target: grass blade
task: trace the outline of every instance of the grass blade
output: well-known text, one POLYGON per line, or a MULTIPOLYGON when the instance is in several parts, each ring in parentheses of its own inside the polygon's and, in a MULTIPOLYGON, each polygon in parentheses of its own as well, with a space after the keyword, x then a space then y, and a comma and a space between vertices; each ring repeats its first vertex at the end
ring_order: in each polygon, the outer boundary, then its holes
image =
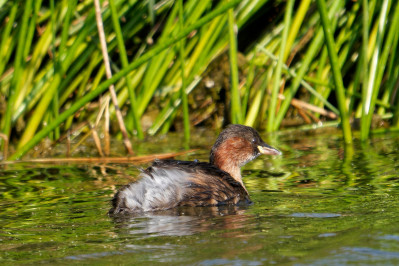
POLYGON ((10 89, 9 90, 9 98, 3 124, 3 132, 8 138, 10 135, 11 127, 11 123, 12 113, 14 112, 16 99, 18 96, 20 91, 20 87, 22 68, 24 64, 24 60, 23 55, 25 47, 26 33, 28 27, 29 17, 31 13, 32 5, 32 0, 27 0, 24 6, 25 6, 21 25, 19 29, 19 34, 17 47, 14 64, 14 71, 10 89))
MULTIPOLYGON (((185 70, 185 65, 184 54, 185 56, 184 47, 184 43, 185 45, 184 39, 181 39, 180 43, 179 44, 179 53, 181 69, 181 79, 182 79, 180 91, 180 95, 182 104, 183 117, 184 131, 184 135, 185 141, 187 144, 190 138, 190 128, 189 113, 187 95, 185 92, 186 83, 185 70)), ((179 0, 178 4, 179 6, 179 21, 180 31, 182 31, 184 27, 183 6, 183 1, 179 0)))
MULTIPOLYGON (((122 32, 119 22, 119 19, 114 1, 115 0, 109 0, 110 10, 111 8, 112 19, 113 25, 115 32, 117 40, 122 67, 128 67, 128 60, 126 50, 123 39, 122 32)), ((137 135, 139 139, 143 139, 143 134, 140 122, 140 119, 137 113, 137 108, 136 97, 135 93, 131 80, 127 74, 126 79, 126 83, 128 90, 131 107, 130 109, 132 114, 134 127, 137 131, 137 135)), ((151 7, 153 7, 153 2, 151 7)))
MULTIPOLYGON (((222 14, 239 3, 241 0, 234 0, 215 9, 199 20, 187 27, 176 36, 165 40, 151 50, 129 64, 128 67, 124 68, 109 79, 100 84, 97 88, 91 91, 73 103, 70 108, 61 113, 59 117, 46 127, 38 132, 31 138, 22 145, 19 146, 15 153, 11 155, 9 159, 12 160, 19 158, 25 154, 45 137, 53 130, 73 114, 90 101, 98 96, 108 88, 112 84, 126 75, 152 58, 157 54, 163 51, 181 39, 186 37, 189 33, 207 23, 216 17, 222 14)), ((52 82, 52 86, 57 86, 58 84, 52 82)))
POLYGON ((341 122, 345 143, 350 144, 352 141, 352 136, 351 129, 349 121, 349 115, 345 103, 345 94, 341 72, 339 66, 338 57, 336 52, 335 43, 333 37, 332 30, 330 26, 330 22, 327 14, 327 10, 326 5, 324 0, 318 0, 316 1, 320 16, 323 27, 325 40, 327 45, 329 56, 336 88, 336 94, 338 102, 338 106, 340 111, 341 122))
POLYGON ((234 12, 233 8, 228 10, 229 37, 229 45, 230 43, 229 51, 231 78, 231 119, 232 123, 239 124, 243 123, 243 120, 241 110, 240 96, 238 88, 239 79, 238 76, 237 53, 237 43, 236 34, 237 28, 234 17, 234 12))
POLYGON ((284 19, 284 29, 282 35, 279 57, 275 71, 271 97, 270 101, 268 121, 267 127, 267 131, 269 132, 273 131, 275 127, 274 123, 277 103, 278 96, 282 70, 285 51, 286 51, 287 37, 291 22, 292 10, 293 10, 294 0, 289 0, 287 4, 284 19))

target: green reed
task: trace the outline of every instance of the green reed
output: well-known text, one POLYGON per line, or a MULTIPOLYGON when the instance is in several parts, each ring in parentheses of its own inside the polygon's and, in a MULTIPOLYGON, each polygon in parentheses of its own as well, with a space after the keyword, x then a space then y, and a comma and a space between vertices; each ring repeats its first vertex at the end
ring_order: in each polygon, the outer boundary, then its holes
POLYGON ((341 120, 345 142, 348 144, 352 142, 352 138, 351 129, 349 122, 349 115, 347 111, 347 107, 345 105, 345 95, 343 81, 341 73, 340 65, 338 61, 338 56, 336 52, 336 48, 335 43, 333 39, 332 30, 330 26, 330 21, 327 15, 327 10, 326 5, 324 0, 317 0, 317 6, 319 11, 324 32, 324 36, 327 46, 330 61, 333 72, 334 81, 336 89, 336 93, 340 112, 341 120))
MULTIPOLYGON (((128 58, 122 32, 119 21, 119 17, 114 0, 110 0, 109 3, 111 14, 113 26, 116 36, 119 52, 120 59, 122 67, 127 67, 129 63, 128 62, 128 58)), ((130 99, 131 106, 130 110, 132 115, 131 116, 133 121, 134 127, 137 131, 137 135, 141 140, 143 137, 143 133, 139 119, 136 109, 136 98, 135 91, 132 85, 132 80, 128 74, 125 78, 126 78, 126 84, 129 96, 129 101, 130 99)), ((151 12, 151 18, 153 22, 153 18, 153 12, 151 12)), ((150 1, 149 5, 154 3, 150 1)))
MULTIPOLYGON (((280 130, 291 117, 300 117, 305 121, 313 123, 335 119, 325 113, 333 113, 339 117, 333 124, 340 123, 346 143, 351 141, 350 119, 360 119, 361 139, 366 140, 372 127, 372 121, 377 115, 399 127, 398 94, 399 59, 398 46, 399 34, 395 30, 399 22, 399 3, 392 1, 365 0, 351 3, 330 0, 273 2, 266 0, 240 1, 236 0, 215 2, 210 0, 196 1, 143 1, 111 0, 103 4, 102 17, 114 77, 106 80, 98 38, 92 1, 52 1, 48 2, 27 0, 23 4, 19 1, 7 1, 0 4, 0 100, 2 105, 0 123, 1 130, 17 148, 10 159, 21 157, 46 137, 56 140, 81 123, 95 121, 99 106, 98 95, 108 95, 107 87, 114 83, 119 104, 130 134, 141 138, 146 134, 166 133, 181 117, 186 139, 189 140, 190 128, 193 102, 192 93, 207 93, 202 85, 208 66, 225 52, 229 54, 230 81, 226 96, 226 107, 232 117, 224 117, 236 123, 244 123, 270 132, 280 130), (260 27, 255 40, 244 49, 238 51, 242 33, 250 27, 260 27), (270 15, 279 12, 267 22, 251 24, 263 12, 270 15), (241 67, 238 62, 239 57, 247 59, 241 67)), ((110 106, 111 117, 115 121, 115 108, 110 106)), ((212 101, 202 108, 209 109, 216 104, 212 101)), ((222 120, 218 118, 214 124, 218 126, 222 120)))
MULTIPOLYGON (((185 92, 186 85, 185 64, 185 43, 184 39, 181 39, 179 46, 179 54, 181 69, 181 81, 180 96, 182 104, 183 118, 184 130, 185 142, 188 143, 190 138, 190 131, 189 110, 187 96, 185 92)), ((184 30, 184 16, 183 1, 181 0, 178 2, 179 10, 179 26, 180 30, 184 30)))
POLYGON ((279 88, 280 86, 281 76, 283 65, 284 54, 286 50, 285 49, 287 42, 288 34, 288 30, 290 29, 292 13, 294 2, 295 1, 291 0, 287 3, 284 19, 284 29, 282 35, 278 61, 276 66, 273 83, 272 92, 270 103, 268 121, 268 125, 267 127, 268 131, 272 131, 275 123, 274 122, 276 108, 278 97, 279 88))

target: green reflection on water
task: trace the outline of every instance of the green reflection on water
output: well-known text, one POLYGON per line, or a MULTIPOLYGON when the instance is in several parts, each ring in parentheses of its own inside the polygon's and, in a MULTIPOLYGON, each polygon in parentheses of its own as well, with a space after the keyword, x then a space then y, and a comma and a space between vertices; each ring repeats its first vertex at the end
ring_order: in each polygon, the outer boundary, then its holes
MULTIPOLYGON (((399 211, 398 171, 399 165, 398 136, 380 136, 372 139, 368 145, 355 144, 353 150, 343 147, 339 138, 329 135, 318 134, 305 136, 283 135, 272 141, 271 145, 282 149, 284 156, 267 159, 261 157, 246 166, 243 172, 244 180, 254 202, 251 206, 182 209, 124 219, 111 219, 106 214, 109 206, 109 200, 117 187, 134 179, 138 172, 136 168, 124 165, 90 166, 62 165, 58 166, 12 165, 0 172, 0 263, 86 263, 119 264, 148 263, 216 265, 259 265, 271 263, 291 263, 304 264, 389 263, 394 264, 399 262, 399 211)), ((207 160, 210 139, 197 137, 196 145, 202 148, 199 152, 183 159, 207 160)), ((175 140, 162 139, 169 152, 171 143, 180 143, 178 135, 175 140)), ((148 151, 159 151, 159 145, 148 144, 148 151)), ((173 149, 179 150, 178 144, 172 144, 173 149)), ((144 142, 139 149, 146 151, 144 142)))

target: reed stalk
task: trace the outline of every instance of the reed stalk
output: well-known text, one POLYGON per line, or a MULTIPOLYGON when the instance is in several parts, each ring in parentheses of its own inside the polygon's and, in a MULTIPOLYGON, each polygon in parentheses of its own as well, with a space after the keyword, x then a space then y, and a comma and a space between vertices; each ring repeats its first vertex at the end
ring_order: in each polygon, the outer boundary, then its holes
POLYGON ((395 30, 399 20, 396 2, 387 0, 355 2, 349 5, 344 1, 323 0, 329 8, 327 21, 334 36, 332 50, 323 32, 328 30, 320 14, 320 3, 307 0, 298 2, 294 9, 292 0, 271 5, 269 0, 233 1, 190 0, 184 1, 143 1, 111 0, 103 6, 102 19, 107 48, 105 52, 111 59, 107 71, 104 66, 100 49, 92 0, 86 1, 32 1, 22 9, 21 1, 10 1, 0 4, 0 98, 1 130, 8 130, 12 149, 17 145, 17 152, 11 156, 19 157, 48 135, 53 140, 70 128, 76 128, 75 123, 98 125, 96 115, 98 108, 105 109, 104 103, 97 104, 98 97, 112 97, 107 89, 112 83, 119 108, 111 104, 109 110, 109 120, 123 119, 130 133, 143 137, 142 125, 149 135, 169 132, 180 115, 183 119, 186 141, 190 128, 188 103, 206 108, 205 112, 195 111, 196 120, 220 126, 223 118, 215 114, 215 106, 224 102, 224 94, 217 101, 214 95, 228 89, 225 106, 232 116, 226 119, 273 131, 279 129, 285 119, 300 116, 307 122, 333 120, 342 112, 340 105, 345 105, 347 115, 362 119, 361 133, 366 141, 373 115, 377 113, 394 126, 399 123, 398 92, 399 54, 398 45, 399 35, 395 30), (254 28, 254 22, 269 12, 277 12, 264 26, 266 30, 254 28), (204 86, 201 78, 216 80, 214 87, 204 86), (225 52, 229 53, 230 61, 218 61, 225 52), (114 74, 110 81, 105 80, 109 68, 114 74), (247 43, 246 33, 257 38, 247 43), (237 61, 238 49, 240 53, 239 67, 237 61), (215 69, 209 73, 210 62, 215 69), (340 87, 344 79, 346 88, 340 87))
POLYGON ((330 21, 327 14, 327 10, 326 5, 324 0, 317 0, 316 2, 320 15, 322 26, 323 24, 324 35, 329 55, 330 63, 333 71, 333 75, 336 88, 336 94, 338 102, 338 106, 340 111, 341 122, 341 126, 343 130, 344 139, 345 143, 350 144, 352 141, 352 136, 351 129, 349 121, 349 115, 345 103, 345 94, 343 82, 341 74, 340 65, 338 61, 338 57, 336 51, 332 30, 330 26, 330 21))
MULTIPOLYGON (((292 24, 290 24, 289 33, 287 37, 283 59, 284 63, 287 59, 291 50, 293 44, 296 38, 307 12, 308 11, 311 0, 302 0, 304 1, 300 1, 300 4, 297 11, 292 24)), ((286 23, 286 19, 285 17, 284 24, 284 28, 287 24, 286 23)), ((289 7, 290 3, 288 1, 286 9, 289 7)))
MULTIPOLYGON (((99 0, 94 0, 95 9, 96 13, 96 19, 97 25, 100 41, 102 52, 105 68, 106 75, 108 79, 112 78, 112 74, 107 49, 107 45, 103 25, 101 14, 101 8, 99 0)), ((130 155, 134 154, 131 143, 128 136, 124 122, 123 117, 120 110, 115 90, 114 84, 110 84, 109 89, 112 101, 115 108, 117 118, 121 132, 123 136, 123 140, 127 151, 130 155)))
POLYGON ((3 127, 3 132, 9 139, 12 125, 11 122, 12 114, 15 109, 15 102, 20 92, 21 86, 20 87, 22 69, 24 66, 24 60, 23 55, 25 47, 26 33, 31 12, 32 6, 32 0, 26 0, 25 5, 22 21, 18 36, 18 40, 15 58, 14 62, 14 66, 13 75, 9 91, 9 98, 4 118, 3 127))
POLYGON ((388 57, 391 51, 392 47, 397 48, 398 46, 397 38, 395 38, 396 32, 393 27, 397 27, 399 18, 399 4, 396 3, 394 14, 392 19, 392 23, 389 28, 387 37, 383 44, 383 38, 387 28, 386 23, 389 10, 389 1, 387 0, 383 2, 383 4, 379 18, 376 47, 374 52, 371 65, 369 82, 367 88, 366 97, 363 109, 362 119, 361 138, 363 141, 368 138, 371 125, 372 117, 374 113, 377 97, 380 90, 380 87, 384 71, 387 63, 388 57))
POLYGON ((228 10, 229 46, 230 44, 229 51, 231 78, 231 119, 232 123, 237 124, 241 124, 243 121, 241 110, 241 104, 240 95, 238 87, 239 80, 238 76, 237 53, 237 41, 236 37, 237 33, 237 26, 235 22, 234 13, 233 7, 228 10))
MULTIPOLYGON (((322 33, 322 29, 319 29, 316 34, 311 43, 304 56, 304 59, 300 68, 298 69, 297 74, 288 90, 284 91, 284 99, 275 120, 274 126, 274 130, 278 130, 283 119, 290 105, 292 99, 296 93, 303 78, 311 62, 319 49, 322 45, 323 37, 322 33)), ((330 11, 331 12, 335 11, 339 7, 336 3, 335 8, 333 6, 330 11)), ((336 1, 337 4, 340 1, 336 1)))
MULTIPOLYGON (((187 95, 185 92, 186 83, 185 66, 185 48, 184 50, 185 43, 184 38, 180 40, 179 47, 179 53, 181 69, 181 81, 180 96, 182 104, 182 105, 184 132, 185 143, 188 143, 190 139, 190 129, 189 112, 187 95)), ((179 0, 178 4, 179 8, 179 23, 180 31, 184 30, 183 1, 179 0)))
MULTIPOLYGON (((316 98, 334 112, 334 113, 339 115, 339 110, 336 108, 330 103, 319 93, 306 81, 305 82, 306 78, 305 76, 304 79, 300 81, 300 84, 305 88, 316 98)), ((259 47, 257 48, 264 53, 274 61, 278 61, 280 59, 276 57, 271 52, 262 47, 257 46, 259 47)), ((287 65, 283 64, 283 70, 292 77, 295 78, 297 77, 297 73, 288 67, 287 65)), ((323 84, 317 80, 311 79, 312 82, 315 83, 319 82, 319 84, 323 84)), ((323 83, 324 87, 326 84, 323 83)))
MULTIPOLYGON (((54 0, 50 0, 51 20, 52 40, 52 44, 53 64, 54 72, 57 72, 57 68, 60 66, 56 57, 56 43, 55 45, 56 35, 57 26, 56 19, 56 11, 54 7, 54 0)), ((52 114, 50 115, 50 119, 49 123, 54 117, 55 120, 58 116, 59 112, 59 97, 58 90, 56 90, 52 101, 52 114)), ((54 139, 58 139, 60 136, 60 129, 61 128, 57 127, 54 130, 54 139)), ((28 53, 26 51, 25 58, 28 53)), ((26 42, 29 43, 31 42, 26 42)))
MULTIPOLYGON (((120 58, 123 68, 128 66, 128 59, 124 42, 122 32, 119 21, 119 15, 118 15, 114 0, 109 0, 109 3, 113 25, 115 31, 119 52, 120 58)), ((133 87, 131 79, 128 74, 125 78, 126 80, 126 85, 128 90, 131 107, 130 110, 132 115, 134 127, 136 129, 138 138, 143 140, 143 132, 141 127, 140 118, 137 113, 136 109, 137 103, 136 98, 135 91, 133 87)), ((153 7, 153 2, 149 3, 149 7, 153 7)), ((155 19, 152 14, 152 19, 155 19)), ((153 14, 153 12, 149 13, 153 14)))
MULTIPOLYGON (((19 4, 18 2, 14 2, 11 8, 9 13, 8 20, 1 36, 0 45, 0 73, 3 73, 4 70, 9 57, 13 51, 14 45, 11 45, 12 40, 14 40, 14 38, 12 38, 11 32, 14 25, 18 9, 19 4)), ((1 122, 5 123, 5 120, 1 122)))
POLYGON ((276 69, 275 70, 271 97, 268 115, 267 131, 269 132, 274 131, 275 127, 275 123, 274 123, 276 111, 277 102, 279 90, 283 65, 284 56, 286 51, 287 37, 291 22, 291 19, 294 2, 293 0, 289 0, 287 4, 284 19, 284 29, 282 35, 279 56, 277 63, 276 69))
POLYGON ((16 150, 8 159, 12 160, 19 158, 25 154, 51 132, 54 128, 58 126, 87 103, 97 97, 102 93, 110 86, 133 70, 145 63, 156 55, 163 51, 187 36, 191 32, 207 23, 216 17, 222 14, 239 3, 239 0, 233 0, 217 8, 210 12, 205 16, 188 26, 176 36, 166 39, 155 47, 135 60, 126 67, 122 69, 111 78, 103 82, 97 87, 75 101, 69 108, 59 115, 59 117, 38 132, 16 150))

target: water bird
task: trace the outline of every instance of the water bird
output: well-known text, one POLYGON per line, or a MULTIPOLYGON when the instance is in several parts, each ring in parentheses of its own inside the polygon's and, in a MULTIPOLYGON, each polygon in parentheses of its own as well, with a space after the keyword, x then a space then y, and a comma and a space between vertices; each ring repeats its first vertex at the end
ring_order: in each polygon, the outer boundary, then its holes
POLYGON ((141 172, 140 179, 121 188, 114 196, 112 200, 112 207, 109 212, 110 215, 141 213, 151 211, 161 211, 180 206, 216 206, 228 204, 251 203, 248 192, 243 183, 240 168, 262 154, 275 155, 281 155, 280 151, 266 144, 255 129, 244 125, 232 124, 222 131, 211 149, 209 162, 169 160, 157 160, 149 167, 141 172))

